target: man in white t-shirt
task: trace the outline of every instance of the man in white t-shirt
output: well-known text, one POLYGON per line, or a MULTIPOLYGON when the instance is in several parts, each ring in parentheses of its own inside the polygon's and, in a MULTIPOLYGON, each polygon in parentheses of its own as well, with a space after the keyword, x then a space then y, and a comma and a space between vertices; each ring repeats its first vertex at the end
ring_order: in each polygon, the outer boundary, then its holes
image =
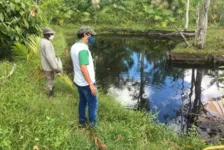
POLYGON ((96 32, 88 26, 81 26, 77 33, 77 36, 79 40, 71 47, 71 52, 70 50, 72 61, 73 61, 74 77, 74 82, 78 89, 79 95, 79 124, 83 127, 86 125, 87 121, 85 112, 86 108, 87 104, 88 106, 88 110, 89 122, 91 127, 95 127, 97 119, 97 110, 98 106, 97 91, 95 81, 95 74, 93 61, 91 53, 88 46, 89 43, 94 43, 95 41, 94 37, 96 34, 96 32))

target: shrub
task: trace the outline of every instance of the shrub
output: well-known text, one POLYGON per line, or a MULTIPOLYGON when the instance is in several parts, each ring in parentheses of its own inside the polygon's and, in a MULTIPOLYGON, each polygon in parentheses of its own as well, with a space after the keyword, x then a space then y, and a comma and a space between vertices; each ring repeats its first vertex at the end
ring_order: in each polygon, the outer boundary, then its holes
POLYGON ((39 34, 41 29, 40 28, 42 20, 38 6, 34 6, 26 2, 22 2, 21 0, 6 0, 0 2, 0 38, 1 36, 0 43, 0 57, 9 57, 11 54, 10 48, 15 41, 23 43, 27 38, 30 35, 37 35, 39 34))

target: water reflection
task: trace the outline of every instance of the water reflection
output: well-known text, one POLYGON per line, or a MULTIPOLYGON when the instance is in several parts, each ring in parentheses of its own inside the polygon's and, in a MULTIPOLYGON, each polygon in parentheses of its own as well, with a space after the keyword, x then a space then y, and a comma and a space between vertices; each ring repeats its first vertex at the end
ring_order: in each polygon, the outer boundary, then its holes
MULTIPOLYGON (((158 121, 171 125, 177 131, 185 131, 195 123, 198 127, 198 131, 205 135, 209 134, 208 138, 212 138, 209 131, 216 132, 221 131, 224 133, 223 121, 224 115, 223 101, 219 104, 214 103, 209 101, 220 99, 224 94, 220 89, 223 87, 223 83, 219 79, 220 76, 224 76, 224 72, 218 69, 198 68, 193 67, 187 68, 183 66, 176 67, 168 65, 166 61, 166 53, 174 47, 177 42, 164 39, 159 40, 157 39, 131 38, 108 37, 97 37, 96 41, 97 41, 96 45, 91 46, 92 51, 96 68, 96 76, 98 85, 105 93, 112 94, 120 103, 129 108, 141 109, 145 109, 154 113, 158 113, 158 121), (214 120, 211 121, 211 118, 219 118, 214 116, 216 107, 222 107, 219 109, 220 113, 221 123, 216 120, 216 126, 214 120), (214 124, 206 124, 204 123, 206 119, 214 124), (210 114, 213 110, 213 115, 210 114)), ((223 134, 220 134, 219 138, 221 138, 223 134)))
MULTIPOLYGON (((133 107, 139 109, 145 109, 154 111, 151 106, 162 107, 148 100, 153 98, 158 99, 159 104, 164 104, 159 101, 165 102, 162 100, 167 99, 167 94, 163 94, 159 93, 161 90, 166 88, 169 91, 163 90, 167 93, 171 92, 172 88, 168 87, 166 82, 170 82, 166 79, 168 75, 174 77, 172 80, 173 83, 182 73, 182 69, 176 68, 178 69, 167 67, 165 56, 166 56, 166 52, 173 48, 177 42, 165 39, 158 40, 158 39, 130 38, 106 37, 101 38, 99 36, 97 39, 97 44, 91 48, 93 53, 95 57, 96 67, 97 81, 99 86, 105 91, 117 96, 117 99, 123 104, 129 107, 133 107), (154 90, 148 90, 152 88, 154 90), (160 96, 166 96, 163 98, 160 96)), ((163 119, 159 116, 160 121, 164 122, 167 119, 163 119)))

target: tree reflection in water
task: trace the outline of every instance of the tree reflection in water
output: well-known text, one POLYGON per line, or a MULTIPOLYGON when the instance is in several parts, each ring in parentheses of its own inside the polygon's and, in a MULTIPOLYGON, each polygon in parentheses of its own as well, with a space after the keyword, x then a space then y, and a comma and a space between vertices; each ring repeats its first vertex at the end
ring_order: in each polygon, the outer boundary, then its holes
POLYGON ((125 38, 115 36, 111 36, 107 37, 103 36, 96 38, 97 44, 91 47, 93 55, 95 56, 96 66, 97 80, 98 84, 102 90, 106 93, 111 86, 121 89, 126 88, 130 91, 132 91, 131 95, 133 100, 137 99, 136 108, 139 109, 147 109, 148 103, 148 99, 147 94, 145 90, 145 83, 148 82, 150 76, 153 74, 153 79, 155 84, 162 84, 158 82, 164 82, 166 76, 160 76, 162 70, 166 62, 164 58, 166 54, 167 50, 172 49, 176 42, 166 39, 157 40, 159 39, 135 38, 131 37, 125 38), (154 73, 149 72, 149 68, 153 66, 154 73), (132 73, 134 67, 136 74, 132 73))
MULTIPOLYGON (((195 80, 193 76, 192 81, 196 81, 195 82, 192 82, 192 86, 196 87, 195 88, 195 98, 193 102, 193 107, 191 108, 190 106, 189 112, 188 110, 190 116, 189 117, 189 123, 193 123, 194 121, 197 117, 198 116, 193 114, 199 114, 202 103, 201 102, 201 89, 202 73, 202 69, 197 69, 196 78, 196 80, 195 80)), ((193 71, 192 74, 194 74, 193 71)))
POLYGON ((192 69, 192 75, 190 92, 189 97, 188 113, 185 115, 187 119, 187 129, 188 129, 193 126, 191 125, 195 125, 197 126, 197 130, 201 136, 201 138, 209 142, 216 142, 224 137, 223 135, 224 131, 224 109, 223 104, 224 104, 222 99, 224 93, 220 91, 220 87, 218 86, 222 83, 218 80, 219 74, 219 70, 217 69, 214 71, 199 68, 197 69, 192 69), (208 96, 206 96, 207 92, 206 89, 202 89, 202 83, 203 77, 205 72, 206 72, 208 76, 212 77, 212 78, 208 83, 208 88, 212 87, 213 86, 217 87, 217 89, 212 95, 208 96), (193 87, 195 90, 195 97, 193 103, 193 105, 191 101, 193 91, 193 87), (195 70, 196 72, 196 80, 195 77, 195 70), (202 95, 204 99, 203 100, 202 102, 202 95), (215 97, 219 97, 215 99, 214 100, 215 97), (219 92, 220 93, 215 93, 215 92, 219 92), (221 114, 218 113, 221 112, 221 114), (215 103, 216 105, 213 104, 215 103))
MULTIPOLYGON (((91 49, 93 55, 96 68, 96 78, 98 87, 106 93, 111 93, 111 91, 116 98, 127 107, 138 109, 145 109, 154 113, 158 113, 158 120, 161 122, 166 123, 174 127, 175 130, 184 131, 184 132, 194 124, 199 125, 203 115, 208 116, 206 110, 202 108, 207 102, 215 97, 223 96, 224 93, 220 93, 219 89, 223 86, 218 79, 220 75, 224 73, 218 69, 214 70, 203 68, 176 66, 169 66, 166 61, 166 55, 167 51, 172 50, 177 42, 165 39, 152 39, 128 37, 124 38, 116 36, 97 36, 96 39, 97 43, 89 48, 91 49)), ((200 130, 211 130, 209 129, 203 123, 203 128, 197 128, 206 138, 210 137, 209 133, 204 133, 200 130)), ((215 132, 219 130, 224 132, 224 129, 217 128, 211 128, 215 132)))

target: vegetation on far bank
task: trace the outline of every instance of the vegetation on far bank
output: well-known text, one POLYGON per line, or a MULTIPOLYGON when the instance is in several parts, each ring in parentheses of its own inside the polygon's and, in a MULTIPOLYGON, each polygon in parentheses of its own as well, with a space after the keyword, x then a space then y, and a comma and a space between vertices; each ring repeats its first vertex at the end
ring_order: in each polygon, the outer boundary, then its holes
POLYGON ((193 40, 193 38, 189 40, 189 43, 192 45, 190 46, 189 46, 185 43, 184 42, 176 46, 172 52, 172 53, 177 54, 185 54, 206 55, 215 55, 219 56, 224 55, 224 27, 209 27, 208 30, 206 38, 206 41, 204 49, 198 49, 195 47, 193 47, 194 38, 193 40))

